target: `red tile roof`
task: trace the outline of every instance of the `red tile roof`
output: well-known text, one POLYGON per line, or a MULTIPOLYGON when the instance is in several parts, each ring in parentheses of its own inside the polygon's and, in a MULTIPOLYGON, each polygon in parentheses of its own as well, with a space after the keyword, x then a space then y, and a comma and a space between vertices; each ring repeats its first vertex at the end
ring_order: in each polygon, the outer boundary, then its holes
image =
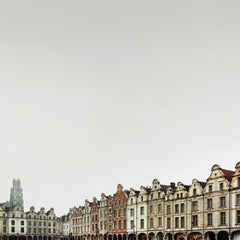
POLYGON ((229 181, 233 180, 232 179, 232 177, 235 172, 230 170, 222 169, 222 171, 226 176, 226 177, 228 180, 229 181))

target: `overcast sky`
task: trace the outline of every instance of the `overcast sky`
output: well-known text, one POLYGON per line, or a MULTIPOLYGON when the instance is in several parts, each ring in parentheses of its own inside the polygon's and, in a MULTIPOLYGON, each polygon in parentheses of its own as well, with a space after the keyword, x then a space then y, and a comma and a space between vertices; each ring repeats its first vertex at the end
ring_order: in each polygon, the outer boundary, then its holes
POLYGON ((121 183, 127 189, 133 188, 139 189, 141 185, 150 186, 154 178, 158 178, 163 185, 180 181, 185 184, 190 184, 194 178, 205 181, 210 174, 211 167, 217 163, 223 168, 234 170, 236 164, 240 159, 240 8, 240 1, 191 1, 163 1, 99 0, 93 1, 69 0, 13 1, 0 1, 0 144, 1 172, 0 176, 1 202, 8 201, 13 178, 21 178, 26 212, 33 204, 37 211, 43 206, 47 210, 53 206, 58 216, 68 212, 69 207, 83 205, 85 199, 100 198, 100 193, 111 194, 116 192, 117 184, 121 183))

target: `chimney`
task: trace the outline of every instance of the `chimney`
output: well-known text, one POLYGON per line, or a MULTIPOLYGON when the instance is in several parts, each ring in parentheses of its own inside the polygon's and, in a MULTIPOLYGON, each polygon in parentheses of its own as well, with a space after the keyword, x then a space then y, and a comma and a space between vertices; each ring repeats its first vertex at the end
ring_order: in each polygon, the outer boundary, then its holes
POLYGON ((176 183, 172 182, 171 181, 170 186, 172 189, 175 189, 175 184, 176 183))

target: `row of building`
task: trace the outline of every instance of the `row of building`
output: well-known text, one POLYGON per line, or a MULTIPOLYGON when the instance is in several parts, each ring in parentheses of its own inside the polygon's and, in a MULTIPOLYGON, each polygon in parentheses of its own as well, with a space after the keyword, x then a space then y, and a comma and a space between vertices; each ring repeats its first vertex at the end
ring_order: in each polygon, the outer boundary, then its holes
POLYGON ((85 200, 85 205, 72 208, 68 214, 60 218, 64 236, 69 236, 77 240, 149 240, 170 240, 174 239, 179 240, 201 240, 205 239, 210 240, 227 240, 231 239, 236 240, 240 240, 240 163, 237 163, 234 171, 223 169, 218 165, 214 165, 211 169, 211 173, 206 182, 201 182, 196 179, 193 180, 191 185, 185 185, 179 181, 177 184, 162 185, 156 178, 152 182, 152 187, 147 187, 141 186, 140 189, 135 189, 125 190, 121 184, 118 184, 116 193, 108 196, 102 193, 100 199, 93 198, 93 201, 85 200))
POLYGON ((13 182, 13 186, 11 189, 10 197, 10 201, 5 202, 0 204, 0 240, 15 240, 19 239, 24 240, 54 240, 59 238, 60 232, 60 225, 52 207, 48 212, 42 207, 40 211, 36 212, 34 207, 31 207, 29 211, 25 212, 24 211, 23 197, 21 185, 19 179, 15 180, 14 178, 13 182))

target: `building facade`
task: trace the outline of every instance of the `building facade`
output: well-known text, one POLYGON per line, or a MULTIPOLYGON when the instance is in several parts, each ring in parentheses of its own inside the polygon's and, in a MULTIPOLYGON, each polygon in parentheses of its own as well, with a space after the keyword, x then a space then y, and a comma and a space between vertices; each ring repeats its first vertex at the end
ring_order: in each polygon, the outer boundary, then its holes
MULTIPOLYGON (((191 185, 186 185, 180 182, 167 185, 162 185, 159 180, 154 179, 151 187, 147 187, 141 186, 139 190, 130 189, 130 191, 124 190, 121 184, 118 184, 116 193, 112 196, 108 196, 102 195, 99 202, 94 198, 94 204, 87 201, 82 209, 83 213, 83 227, 79 234, 72 237, 78 240, 91 240, 95 239, 108 240, 174 240, 240 240, 240 162, 235 165, 235 171, 223 169, 216 163, 211 169, 210 175, 205 183, 193 178, 191 185)), ((0 222, 1 226, 4 225, 0 222)))
POLYGON ((15 180, 14 178, 10 194, 10 201, 5 202, 0 204, 0 240, 53 240, 57 239, 57 218, 54 212, 54 210, 52 207, 47 213, 42 207, 39 212, 35 212, 35 208, 31 207, 29 212, 24 212, 23 195, 20 181, 19 179, 15 180))

